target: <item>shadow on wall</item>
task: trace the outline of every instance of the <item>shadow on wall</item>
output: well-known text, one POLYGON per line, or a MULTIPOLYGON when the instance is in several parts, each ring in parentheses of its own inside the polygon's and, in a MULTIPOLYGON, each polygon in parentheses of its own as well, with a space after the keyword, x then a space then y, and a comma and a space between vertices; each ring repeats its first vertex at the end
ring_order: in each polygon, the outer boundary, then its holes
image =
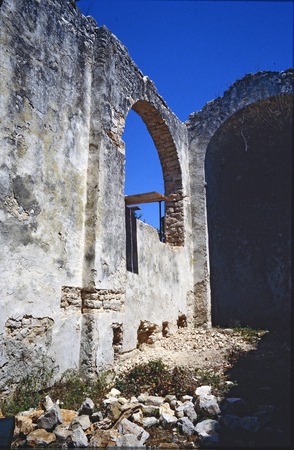
POLYGON ((282 95, 264 100, 241 110, 225 122, 214 135, 207 149, 205 168, 207 187, 207 210, 210 260, 212 315, 213 325, 229 326, 246 325, 257 327, 275 327, 290 314, 291 247, 291 163, 293 139, 293 98, 289 95, 282 95))

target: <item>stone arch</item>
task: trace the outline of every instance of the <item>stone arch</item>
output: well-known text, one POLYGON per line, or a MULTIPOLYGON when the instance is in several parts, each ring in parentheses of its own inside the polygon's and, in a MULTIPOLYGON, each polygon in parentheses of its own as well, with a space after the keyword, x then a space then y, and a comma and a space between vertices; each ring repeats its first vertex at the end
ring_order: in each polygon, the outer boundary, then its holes
MULTIPOLYGON (((190 168, 191 212, 194 237, 194 289, 196 325, 211 324, 211 299, 210 284, 208 236, 206 199, 205 160, 209 145, 214 136, 224 123, 241 111, 250 106, 269 99, 269 108, 258 113, 264 116, 264 121, 271 122, 271 118, 275 116, 276 107, 283 115, 293 111, 293 100, 291 101, 293 94, 294 70, 289 69, 282 72, 261 72, 254 74, 249 74, 237 81, 225 92, 223 96, 207 103, 201 111, 191 114, 186 124, 188 129, 190 168)), ((238 119, 243 121, 242 112, 238 119)))
POLYGON ((87 187, 87 193, 84 247, 83 285, 92 287, 97 285, 108 288, 109 285, 117 287, 126 286, 127 274, 121 275, 125 262, 126 232, 124 183, 125 179, 125 144, 122 138, 127 114, 133 106, 146 124, 158 151, 160 147, 160 157, 164 176, 165 192, 170 197, 170 201, 165 201, 166 231, 166 242, 173 247, 184 247, 187 232, 186 221, 190 221, 188 197, 189 193, 187 147, 187 130, 184 124, 173 114, 157 91, 153 82, 141 72, 132 60, 126 49, 109 30, 102 26, 97 31, 98 40, 94 52, 93 59, 94 63, 91 81, 91 98, 87 187), (164 140, 155 134, 161 132, 164 140), (171 156, 169 162, 167 154, 171 156))
POLYGON ((133 104, 131 109, 135 111, 141 118, 145 124, 153 140, 157 150, 162 169, 165 189, 164 195, 171 200, 165 202, 165 235, 166 243, 176 246, 183 245, 184 241, 184 218, 182 173, 178 155, 177 149, 166 121, 157 108, 150 102, 146 100, 138 100, 133 104))
POLYGON ((215 133, 207 148, 205 162, 208 231, 212 312, 213 325, 232 326, 237 324, 263 327, 272 326, 281 320, 283 324, 290 311, 291 245, 291 170, 292 136, 292 95, 283 94, 254 103, 231 116, 215 133))

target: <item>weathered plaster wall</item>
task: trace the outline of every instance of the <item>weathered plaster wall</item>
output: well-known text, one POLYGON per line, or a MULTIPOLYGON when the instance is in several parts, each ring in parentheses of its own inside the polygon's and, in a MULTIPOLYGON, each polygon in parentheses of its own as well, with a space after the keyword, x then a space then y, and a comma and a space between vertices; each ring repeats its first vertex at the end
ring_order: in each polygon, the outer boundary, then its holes
MULTIPOLYGON (((95 46, 93 67, 89 157, 88 178, 88 200, 86 212, 86 237, 84 285, 90 292, 96 286, 105 289, 120 289, 125 300, 121 310, 123 318, 114 316, 112 321, 122 325, 123 330, 122 351, 128 351, 136 347, 138 325, 153 311, 153 320, 156 324, 171 320, 175 329, 179 309, 187 311, 187 299, 193 287, 191 273, 191 222, 189 206, 189 187, 187 145, 187 129, 168 108, 151 81, 143 75, 131 59, 125 47, 104 26, 98 30, 99 39, 95 46), (175 201, 167 202, 165 213, 167 224, 167 244, 161 244, 155 230, 142 224, 138 227, 139 274, 131 274, 126 271, 126 238, 124 193, 125 171, 125 145, 122 139, 126 117, 131 107, 139 114, 145 123, 153 139, 158 151, 164 173, 165 195, 172 196, 175 201), (175 277, 168 266, 167 261, 180 270, 175 277)), ((92 311, 91 320, 95 320, 95 327, 101 329, 101 315, 92 311)), ((194 311, 189 307, 190 321, 192 323, 194 311)), ((112 325, 109 321, 108 328, 111 335, 112 325)), ((102 354, 100 343, 98 351, 102 354)))
POLYGON ((137 346, 137 334, 141 321, 158 325, 159 335, 167 328, 170 332, 174 332, 177 328, 178 317, 186 316, 188 324, 194 325, 193 309, 194 298, 192 289, 193 285, 192 273, 189 267, 190 252, 184 247, 176 247, 167 245, 159 241, 157 231, 152 227, 138 220, 137 232, 138 240, 138 255, 139 275, 128 272, 128 278, 125 309, 123 350, 128 351, 137 346))
POLYGON ((293 132, 293 97, 285 94, 258 102, 242 110, 227 121, 214 136, 208 147, 206 159, 207 204, 212 304, 212 319, 214 323, 223 325, 239 323, 262 327, 277 324, 290 315, 291 293, 291 203, 293 132), (242 123, 242 134, 240 134, 240 123, 242 123))
POLYGON ((0 224, 1 268, 1 306, 0 329, 6 343, 1 347, 2 353, 1 368, 11 375, 22 375, 32 361, 36 362, 42 352, 55 359, 62 369, 79 362, 80 317, 60 307, 61 287, 69 285, 82 286, 83 257, 84 213, 86 198, 86 177, 90 100, 93 27, 91 22, 79 15, 67 2, 12 1, 4 0, 0 10, 0 28, 1 138, 0 190, 1 200, 0 224), (44 320, 52 320, 50 341, 31 342, 29 346, 22 342, 26 355, 25 362, 21 362, 20 347, 16 355, 16 361, 12 359, 13 345, 8 329, 9 319, 16 320, 25 330, 23 318, 27 316, 40 323, 44 320), (71 346, 66 345, 70 338, 71 346))
POLYGON ((105 27, 97 27, 93 19, 84 17, 66 0, 4 0, 0 8, 1 80, 1 144, 0 183, 1 271, 0 366, 2 387, 8 377, 13 377, 15 381, 45 360, 49 366, 59 366, 59 373, 75 365, 91 378, 100 369, 112 363, 116 351, 135 348, 137 344, 137 329, 141 320, 146 320, 147 310, 157 304, 152 320, 156 323, 172 321, 171 328, 175 329, 179 311, 193 316, 193 308, 186 306, 192 288, 191 267, 191 220, 189 210, 189 190, 186 128, 168 108, 151 81, 143 75, 130 58, 126 49, 105 27), (172 200, 166 204, 167 234, 168 245, 160 244, 155 231, 145 232, 143 223, 139 227, 140 266, 138 276, 131 276, 126 269, 126 245, 124 192, 125 164, 124 143, 121 138, 127 113, 132 108, 142 116, 157 146, 163 169, 166 195, 172 195, 172 200), (145 295, 143 299, 133 294, 139 291, 145 295), (174 267, 166 273, 168 262, 174 267))
POLYGON ((282 72, 263 72, 248 75, 234 84, 222 97, 210 102, 200 111, 191 115, 187 123, 190 145, 190 167, 194 249, 194 271, 197 323, 205 322, 211 318, 211 305, 214 324, 229 325, 236 323, 264 326, 269 324, 278 312, 284 316, 289 312, 290 294, 290 255, 291 175, 290 171, 293 146, 293 69, 282 72), (282 232, 283 238, 277 236, 282 232), (261 214, 260 221, 256 218, 261 214))

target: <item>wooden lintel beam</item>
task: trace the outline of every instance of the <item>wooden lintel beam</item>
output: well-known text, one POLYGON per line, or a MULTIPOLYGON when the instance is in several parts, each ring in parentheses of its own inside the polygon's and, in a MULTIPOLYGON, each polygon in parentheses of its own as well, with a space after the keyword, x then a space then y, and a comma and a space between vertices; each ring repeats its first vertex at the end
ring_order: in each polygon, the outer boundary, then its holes
POLYGON ((168 200, 167 197, 157 192, 149 192, 147 193, 137 194, 126 196, 125 197, 125 201, 126 205, 142 204, 155 202, 166 201, 168 200))

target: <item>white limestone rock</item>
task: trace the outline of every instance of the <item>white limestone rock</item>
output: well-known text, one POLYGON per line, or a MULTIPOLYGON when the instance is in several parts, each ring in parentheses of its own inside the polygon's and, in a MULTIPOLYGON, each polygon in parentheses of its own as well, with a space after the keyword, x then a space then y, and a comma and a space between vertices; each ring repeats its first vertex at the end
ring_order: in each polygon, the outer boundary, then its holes
POLYGON ((194 406, 192 402, 187 402, 182 406, 184 406, 183 411, 185 416, 188 417, 190 421, 194 424, 196 423, 198 417, 194 406))
POLYGON ((109 393, 106 394, 106 398, 118 398, 116 397, 120 396, 121 392, 117 389, 116 388, 112 388, 109 393))
POLYGON ((90 427, 91 423, 89 416, 84 414, 85 415, 81 415, 73 419, 71 423, 69 428, 72 430, 77 429, 75 428, 81 427, 84 431, 88 429, 90 427))
POLYGON ((35 446, 46 446, 56 441, 56 437, 54 433, 50 432, 45 431, 47 430, 41 429, 36 429, 28 434, 26 438, 27 443, 30 447, 35 446))
POLYGON ((136 448, 144 446, 144 444, 140 443, 140 442, 137 437, 133 434, 125 434, 123 435, 119 435, 116 440, 116 445, 118 448, 123 447, 121 448, 126 448, 130 447, 132 448, 136 448))
POLYGON ((139 445, 137 442, 137 446, 142 445, 144 444, 149 437, 149 433, 144 430, 145 429, 125 418, 119 423, 118 427, 118 431, 124 435, 126 434, 130 434, 134 435, 137 439, 139 443, 139 445))
POLYGON ((175 415, 175 414, 174 410, 171 409, 169 403, 162 403, 159 408, 159 410, 160 414, 164 414, 175 415))
POLYGON ((47 411, 41 416, 38 418, 37 423, 38 428, 42 428, 46 430, 46 431, 50 431, 54 429, 57 425, 62 423, 63 421, 61 413, 59 406, 55 404, 52 408, 47 411))
POLYGON ((197 387, 195 391, 195 395, 198 397, 199 396, 203 396, 210 395, 212 387, 209 385, 205 385, 197 387))
POLYGON ((58 441, 64 442, 67 441, 72 434, 72 430, 69 430, 67 426, 60 424, 62 425, 58 425, 53 431, 58 441))
POLYGON ((190 436, 194 434, 195 434, 195 428, 193 424, 189 418, 187 417, 183 417, 178 420, 178 424, 183 434, 190 436))
POLYGON ((221 411, 216 398, 215 396, 211 394, 207 394, 207 395, 198 397, 195 404, 196 411, 199 415, 200 413, 206 416, 215 416, 221 413, 221 411))
POLYGON ((145 403, 146 405, 159 406, 163 404, 164 402, 164 397, 156 396, 148 396, 145 401, 145 403))
POLYGON ((15 423, 14 436, 18 436, 18 435, 22 434, 26 435, 33 431, 36 427, 36 424, 34 424, 31 418, 26 416, 21 415, 17 415, 16 417, 15 415, 15 423))
POLYGON ((163 413, 162 415, 161 413, 159 420, 162 425, 166 428, 170 428, 176 425, 178 420, 174 415, 163 413))
POLYGON ((98 422, 102 420, 103 420, 103 413, 102 415, 101 411, 96 411, 98 412, 93 413, 91 417, 91 422, 94 423, 98 422))
POLYGON ((143 420, 143 424, 142 422, 143 428, 149 428, 158 424, 159 422, 159 420, 155 417, 144 417, 143 420))
POLYGON ((165 401, 166 402, 171 403, 171 402, 176 400, 176 396, 174 395, 168 394, 167 396, 166 394, 165 401))
POLYGON ((193 398, 194 397, 189 395, 185 395, 183 396, 182 397, 182 401, 185 402, 189 401, 192 402, 193 398))
POLYGON ((141 426, 143 425, 143 414, 141 410, 139 410, 139 411, 133 414, 132 413, 132 418, 135 423, 141 426))
POLYGON ((141 394, 137 397, 137 401, 143 403, 145 403, 149 396, 149 394, 147 393, 139 393, 141 394))
POLYGON ((206 446, 217 445, 219 444, 220 439, 218 431, 219 431, 219 425, 218 421, 210 419, 206 419, 198 423, 195 427, 196 432, 199 436, 201 443, 206 446))
POLYGON ((218 431, 219 429, 219 425, 218 421, 211 419, 206 419, 202 421, 197 423, 197 424, 195 427, 196 432, 200 435, 203 434, 211 434, 218 431))
POLYGON ((50 396, 47 395, 44 400, 43 399, 42 405, 45 411, 49 411, 50 409, 54 407, 54 403, 50 397, 50 396))
POLYGON ((71 436, 69 436, 69 443, 72 443, 74 447, 88 447, 88 440, 86 435, 82 428, 80 426, 73 429, 71 436))

